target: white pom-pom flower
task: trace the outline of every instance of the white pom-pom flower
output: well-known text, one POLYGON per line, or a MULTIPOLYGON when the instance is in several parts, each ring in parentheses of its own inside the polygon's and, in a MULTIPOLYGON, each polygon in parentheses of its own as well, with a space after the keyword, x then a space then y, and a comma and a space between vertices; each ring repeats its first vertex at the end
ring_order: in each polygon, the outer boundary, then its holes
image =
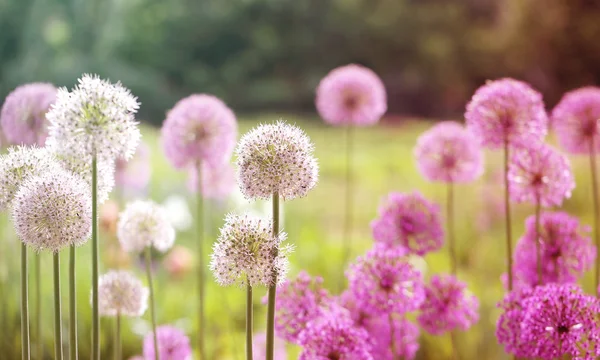
POLYGON ((230 214, 225 218, 225 223, 216 242, 213 247, 211 258, 210 268, 219 284, 225 286, 236 284, 244 285, 249 283, 252 287, 258 285, 271 286, 275 275, 278 283, 283 282, 289 266, 287 256, 293 249, 292 245, 282 245, 288 236, 283 231, 277 236, 273 236, 271 231, 272 223, 249 215, 238 215, 230 214))
POLYGON ((237 155, 238 177, 240 188, 245 197, 252 199, 260 198, 268 199, 275 193, 287 200, 305 196, 316 184, 318 179, 318 164, 313 155, 314 147, 307 135, 299 128, 280 121, 275 124, 261 125, 243 136, 236 150, 237 155))
MULTIPOLYGON (((55 155, 62 166, 66 169, 81 177, 91 186, 92 184, 92 157, 88 155, 82 155, 72 154, 68 152, 56 153, 55 155)), ((115 185, 115 166, 113 161, 104 159, 97 159, 97 191, 98 203, 101 204, 108 200, 109 196, 115 185)))
POLYGON ((117 231, 117 235, 120 243, 123 249, 128 252, 141 252, 147 247, 153 247, 159 251, 164 252, 171 248, 175 240, 175 231, 164 209, 157 204, 151 201, 146 201, 138 200, 129 204, 124 211, 120 214, 117 231))
POLYGON ((50 123, 49 134, 46 145, 59 153, 69 153, 73 156, 79 156, 85 154, 114 161, 117 157, 128 159, 133 155, 141 137, 138 124, 135 120, 134 115, 139 107, 138 99, 119 83, 113 84, 96 76, 85 74, 78 81, 78 85, 69 92, 66 88, 58 89, 57 99, 46 116, 50 123))
POLYGON ((48 171, 42 175, 27 178, 21 186, 14 199, 12 209, 12 217, 16 232, 21 241, 36 251, 48 250, 54 252, 59 252, 62 248, 72 245, 81 245, 89 239, 92 227, 91 200, 91 192, 89 187, 80 177, 59 168, 48 171))
POLYGON ((100 277, 98 286, 99 310, 100 315, 111 316, 121 315, 134 317, 143 315, 148 306, 148 289, 142 285, 141 281, 127 271, 115 271, 113 270, 100 277))

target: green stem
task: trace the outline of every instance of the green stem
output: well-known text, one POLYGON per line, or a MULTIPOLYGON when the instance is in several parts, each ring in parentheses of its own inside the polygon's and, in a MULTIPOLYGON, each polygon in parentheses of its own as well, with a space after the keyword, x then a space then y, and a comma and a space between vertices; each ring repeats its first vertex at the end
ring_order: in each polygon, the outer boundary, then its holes
POLYGON ((115 360, 121 360, 121 315, 119 311, 116 316, 116 323, 115 340, 114 338, 115 346, 115 360))
POLYGON ((69 252, 69 317, 70 324, 69 331, 69 360, 78 360, 77 331, 77 315, 76 292, 76 250, 74 245, 71 245, 69 252))
POLYGON ((455 245, 454 230, 454 198, 453 183, 449 182, 447 186, 447 211, 446 215, 447 225, 447 235, 449 247, 449 251, 451 260, 451 273, 456 276, 457 268, 457 258, 455 245))
POLYGON ((392 356, 392 360, 396 360, 396 355, 395 334, 395 328, 393 319, 393 315, 391 312, 388 317, 389 324, 390 328, 390 348, 392 356))
POLYGON ((247 280, 246 305, 246 360, 253 360, 253 315, 252 287, 250 283, 248 278, 247 280))
POLYGON ((512 239, 511 218, 511 214, 509 192, 508 170, 509 168, 509 145, 507 139, 504 144, 504 197, 505 213, 506 235, 506 249, 507 263, 508 285, 508 290, 512 291, 513 287, 512 258, 512 239))
MULTIPOLYGON (((594 235, 596 248, 600 250, 600 232, 599 223, 598 223, 600 214, 597 182, 596 155, 595 157, 595 142, 593 136, 590 143, 590 157, 590 166, 592 187, 593 203, 594 227, 594 235)), ((594 293, 597 293, 598 288, 600 284, 600 256, 596 256, 595 277, 595 284, 594 293)))
POLYGON ((30 360, 30 350, 29 327, 28 300, 28 276, 27 249, 24 243, 21 243, 21 325, 22 359, 25 360, 30 360))
MULTIPOLYGON (((353 194, 352 161, 354 142, 354 126, 350 124, 346 126, 346 134, 345 155, 346 159, 345 186, 345 196, 344 201, 345 205, 345 215, 343 231, 344 250, 343 254, 342 265, 345 266, 350 257, 352 245, 353 221, 353 208, 354 210, 353 194)), ((344 284, 344 272, 341 272, 342 279, 341 279, 340 284, 344 284)))
POLYGON ((98 207, 97 200, 97 160, 95 155, 92 160, 92 313, 92 360, 100 360, 100 340, 99 336, 100 332, 98 296, 98 270, 99 254, 97 214, 98 207))
MULTIPOLYGON (((277 274, 273 272, 271 283, 268 289, 268 298, 267 321, 266 346, 266 360, 274 360, 274 320, 276 297, 277 274)), ((279 232, 279 195, 276 191, 272 197, 272 212, 273 220, 272 225, 273 227, 272 232, 273 236, 278 236, 279 232)), ((277 257, 278 247, 274 250, 277 257)))
POLYGON ((54 318, 55 332, 54 336, 55 342, 55 360, 62 360, 62 336, 61 313, 61 307, 60 274, 60 260, 59 253, 57 252, 53 254, 54 289, 54 308, 55 320, 54 318))
POLYGON ((151 318, 153 337, 155 360, 159 360, 158 343, 156 329, 155 301, 154 294, 152 278, 151 263, 151 247, 147 246, 145 252, 145 260, 148 283, 150 295, 150 308, 151 318))
POLYGON ((540 226, 541 206, 541 202, 538 195, 536 200, 535 209, 535 216, 536 252, 537 274, 537 284, 542 285, 543 278, 542 269, 542 251, 541 247, 540 226))
POLYGON ((42 359, 43 357, 43 347, 42 324, 41 301, 41 254, 35 254, 36 278, 36 285, 35 283, 36 291, 36 326, 37 346, 37 350, 36 352, 37 358, 42 359))
POLYGON ((205 301, 205 279, 204 250, 203 252, 205 227, 204 224, 204 201, 202 193, 202 177, 201 168, 202 162, 198 160, 197 167, 197 203, 196 222, 198 254, 198 294, 199 298, 198 319, 198 346, 201 360, 206 360, 205 347, 204 341, 205 325, 204 303, 205 301))

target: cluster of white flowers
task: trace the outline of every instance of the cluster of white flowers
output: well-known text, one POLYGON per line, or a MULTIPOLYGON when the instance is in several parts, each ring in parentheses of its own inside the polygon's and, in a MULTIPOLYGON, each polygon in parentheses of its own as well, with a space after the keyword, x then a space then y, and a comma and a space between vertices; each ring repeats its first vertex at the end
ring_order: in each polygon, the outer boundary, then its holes
POLYGON ((138 200, 129 204, 126 208, 120 215, 117 230, 117 236, 122 247, 125 251, 132 252, 141 252, 147 247, 153 247, 159 251, 164 252, 171 248, 175 240, 175 231, 164 209, 157 204, 151 201, 146 201, 138 200))
MULTIPOLYGON (((98 203, 101 204, 108 200, 109 196, 115 185, 115 166, 113 161, 102 159, 97 159, 97 190, 98 203)), ((56 156, 61 165, 66 169, 83 178, 92 187, 92 160, 91 156, 66 153, 57 154, 56 156)))
POLYGON ((110 316, 122 315, 127 316, 142 316, 148 307, 148 298, 149 292, 147 288, 142 285, 141 281, 127 271, 110 271, 99 278, 99 312, 101 315, 110 316))

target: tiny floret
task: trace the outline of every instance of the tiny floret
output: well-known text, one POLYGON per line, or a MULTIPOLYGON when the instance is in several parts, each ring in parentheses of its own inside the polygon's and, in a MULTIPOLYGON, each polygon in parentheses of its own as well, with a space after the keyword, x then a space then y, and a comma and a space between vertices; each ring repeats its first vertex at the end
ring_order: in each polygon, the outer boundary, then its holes
POLYGON ((126 209, 120 214, 117 230, 117 236, 123 249, 128 252, 141 252, 147 247, 153 247, 160 252, 164 252, 171 248, 175 240, 175 230, 170 222, 167 214, 163 208, 157 204, 149 200, 145 201, 141 200, 137 200, 127 205, 126 209))
POLYGON ((99 314, 106 316, 114 316, 118 315, 129 316, 142 316, 146 310, 148 305, 148 289, 143 286, 140 280, 127 271, 115 271, 113 270, 100 277, 98 286, 99 300, 99 314))

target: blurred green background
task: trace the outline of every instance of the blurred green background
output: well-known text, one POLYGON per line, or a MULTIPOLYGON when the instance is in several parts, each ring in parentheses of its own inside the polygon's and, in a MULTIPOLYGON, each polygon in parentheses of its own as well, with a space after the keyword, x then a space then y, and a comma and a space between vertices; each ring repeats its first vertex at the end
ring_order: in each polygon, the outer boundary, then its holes
MULTIPOLYGON (((390 191, 420 191, 433 200, 444 203, 445 187, 424 182, 415 169, 412 150, 418 135, 438 118, 460 119, 471 93, 487 79, 508 76, 526 80, 542 91, 549 107, 554 105, 564 91, 600 81, 600 2, 593 0, 168 0, 0 0, 0 99, 21 82, 46 81, 70 87, 84 71, 124 82, 142 102, 139 118, 144 122, 144 141, 150 145, 153 175, 147 194, 112 193, 116 203, 145 195, 168 206, 181 223, 176 249, 156 260, 158 321, 183 327, 195 343, 194 232, 189 223, 193 204, 186 187, 186 173, 173 170, 164 157, 157 142, 158 127, 176 100, 193 92, 208 92, 223 98, 239 116, 241 135, 256 124, 283 118, 304 128, 313 140, 321 167, 320 184, 305 198, 285 203, 284 229, 297 250, 291 257, 293 277, 302 269, 325 278, 325 286, 335 294, 342 290, 342 235, 345 168, 343 131, 325 126, 313 112, 314 87, 332 67, 355 62, 371 67, 382 77, 388 91, 390 112, 379 126, 358 131, 353 176, 356 183, 353 258, 372 246, 369 223, 375 217, 378 203, 390 191)), ((507 359, 495 339, 496 304, 504 294, 498 277, 504 270, 504 240, 499 155, 487 152, 485 176, 472 185, 457 187, 457 243, 459 247, 459 275, 482 301, 480 323, 458 337, 461 359, 507 359)), ((18 244, 6 213, 0 215, 0 359, 20 359, 18 244)), ((244 292, 237 288, 219 288, 208 274, 209 359, 243 359, 244 292)), ((90 250, 88 244, 78 250, 80 359, 88 359, 90 340, 90 250)), ((103 272, 110 268, 127 267, 143 278, 139 262, 120 253, 110 227, 113 202, 103 209, 106 219, 102 234, 103 272)), ((573 158, 578 187, 564 209, 580 216, 585 224, 591 223, 586 159, 573 158)), ((225 212, 243 209, 269 213, 268 203, 246 204, 239 195, 210 205, 211 240, 215 238, 225 212)), ((126 321, 124 328, 124 355, 141 353, 141 338, 148 330, 149 313, 141 319, 126 321)), ((423 335, 417 359, 450 359, 450 338, 423 335)), ((44 347, 48 360, 52 353, 52 282, 49 276, 44 282, 44 347)), ((446 252, 429 254, 421 266, 427 275, 450 269, 446 252)), ((260 300, 266 289, 255 290, 255 322, 257 333, 265 326, 265 309, 260 300)), ((514 240, 521 236, 524 218, 533 211, 528 205, 515 206, 514 240)), ((108 358, 113 345, 111 319, 103 319, 103 358, 108 358)), ((43 263, 49 274, 52 259, 45 253, 43 263)), ((65 291, 67 256, 63 253, 63 282, 65 291)), ((289 346, 289 359, 296 359, 298 348, 289 346)), ((67 312, 67 295, 64 290, 63 312, 67 312)), ((592 286, 587 277, 583 283, 588 291, 592 286)))

